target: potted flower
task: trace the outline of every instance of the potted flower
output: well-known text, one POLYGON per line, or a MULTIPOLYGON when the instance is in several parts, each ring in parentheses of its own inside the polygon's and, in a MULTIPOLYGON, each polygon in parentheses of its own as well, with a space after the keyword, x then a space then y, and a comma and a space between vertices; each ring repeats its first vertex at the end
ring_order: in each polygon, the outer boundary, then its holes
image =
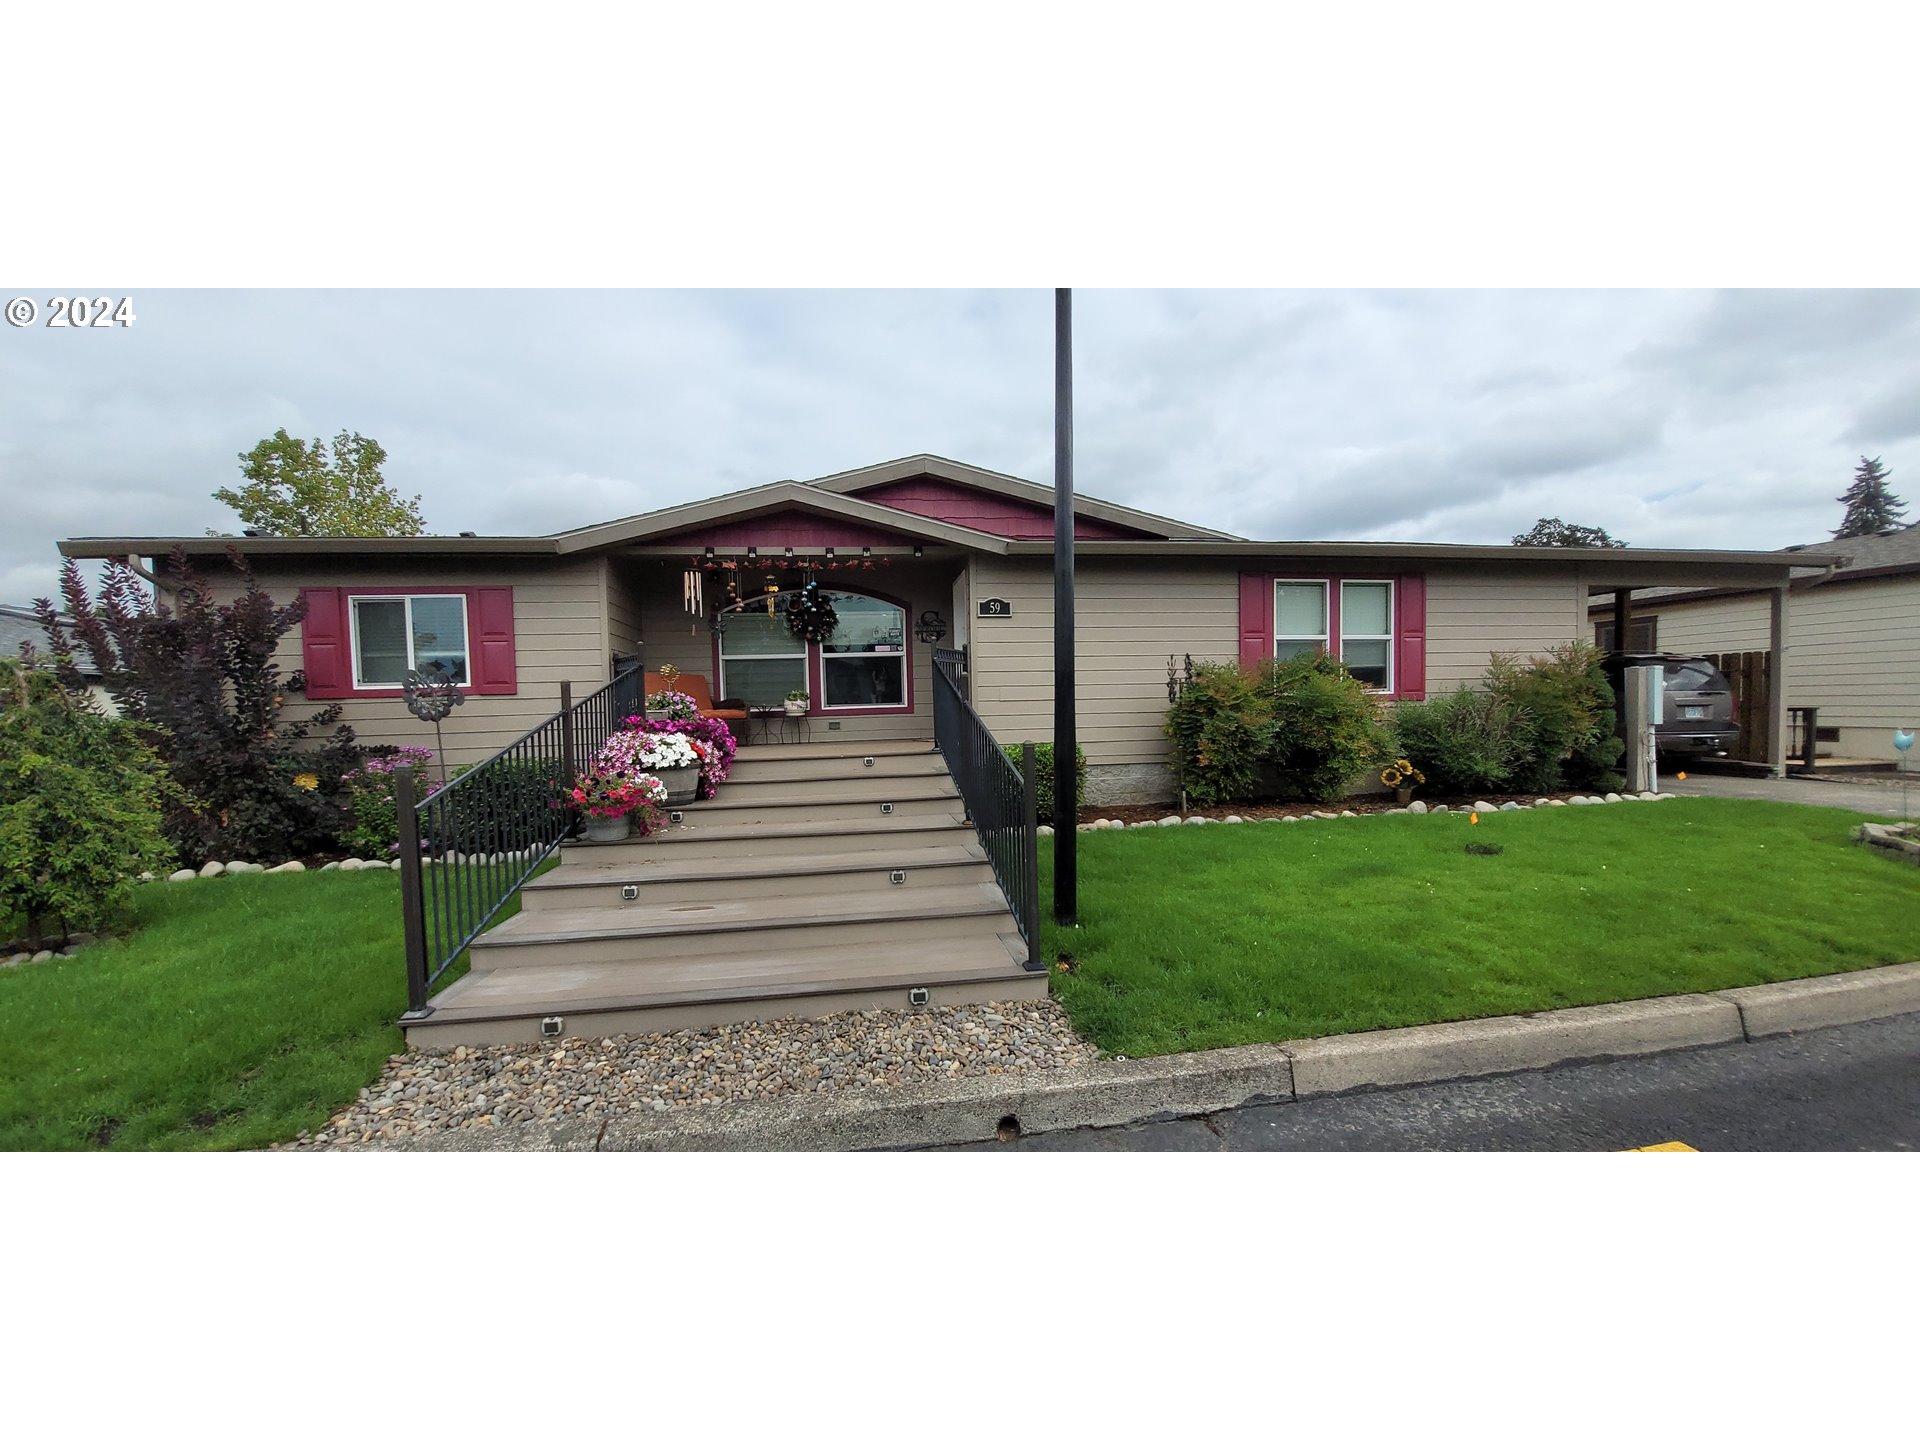
POLYGON ((656 827, 660 807, 667 799, 664 784, 655 776, 637 775, 598 764, 583 774, 569 792, 570 803, 582 814, 585 839, 599 844, 627 839, 638 818, 643 836, 656 827))
POLYGON ((699 706, 694 697, 678 690, 662 690, 646 698, 647 718, 680 721, 689 721, 699 718, 699 706))
POLYGON ((786 716, 795 717, 805 716, 808 712, 809 698, 807 691, 797 689, 788 692, 784 700, 784 708, 786 716))
POLYGON ((1411 802, 1414 787, 1425 782, 1424 774, 1415 768, 1410 761, 1402 757, 1391 762, 1379 775, 1382 783, 1395 791, 1397 804, 1404 806, 1411 802))
POLYGON ((630 729, 611 736, 596 754, 595 765, 616 773, 657 776, 664 785, 664 797, 667 803, 677 805, 692 801, 697 794, 704 757, 689 736, 673 732, 652 732, 630 729))

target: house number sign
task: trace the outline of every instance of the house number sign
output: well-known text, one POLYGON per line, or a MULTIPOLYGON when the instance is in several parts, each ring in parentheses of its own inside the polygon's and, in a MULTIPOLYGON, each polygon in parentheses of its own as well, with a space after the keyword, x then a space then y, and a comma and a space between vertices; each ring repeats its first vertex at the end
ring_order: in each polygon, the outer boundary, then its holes
POLYGON ((987 598, 979 601, 977 605, 978 618, 998 618, 1011 616, 1013 608, 1010 602, 1001 598, 987 598))

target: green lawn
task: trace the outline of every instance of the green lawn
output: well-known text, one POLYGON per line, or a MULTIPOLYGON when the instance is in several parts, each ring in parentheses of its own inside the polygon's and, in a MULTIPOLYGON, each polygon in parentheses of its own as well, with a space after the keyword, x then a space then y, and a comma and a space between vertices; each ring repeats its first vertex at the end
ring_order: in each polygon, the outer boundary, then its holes
MULTIPOLYGON (((1080 835, 1079 931, 1046 930, 1048 959, 1071 955, 1078 969, 1053 975, 1054 990, 1082 1033, 1110 1054, 1149 1055, 1589 1004, 1776 981, 1920 959, 1920 870, 1850 843, 1848 831, 1864 817, 1847 812, 1758 801, 1681 799, 1663 802, 1497 813, 1470 827, 1464 814, 1094 832, 1080 835), (1497 856, 1466 854, 1468 840, 1504 846, 1497 856)), ((1051 915, 1051 850, 1042 849, 1043 909, 1051 915)))
POLYGON ((92 944, 76 956, 0 971, 0 1149, 225 1149, 263 1147, 317 1126, 375 1077, 405 1042, 394 1020, 406 1007, 396 873, 373 871, 244 876, 140 887, 137 924, 124 939, 92 944))

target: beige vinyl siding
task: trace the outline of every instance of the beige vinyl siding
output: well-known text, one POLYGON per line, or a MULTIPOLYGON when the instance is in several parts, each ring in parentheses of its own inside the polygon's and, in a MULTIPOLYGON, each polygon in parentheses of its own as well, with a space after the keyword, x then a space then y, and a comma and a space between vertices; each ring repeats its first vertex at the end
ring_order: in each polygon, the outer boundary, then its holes
POLYGON ((1659 650, 1680 653, 1714 653, 1769 650, 1771 642, 1770 603, 1764 594, 1662 608, 1634 605, 1633 616, 1657 615, 1656 640, 1659 650))
POLYGON ((615 558, 607 560, 607 596, 609 640, 611 649, 625 655, 639 654, 643 638, 639 589, 640 578, 635 567, 629 562, 615 558))
MULTIPOLYGON (((1191 654, 1196 661, 1233 660, 1238 646, 1238 568, 1154 560, 1118 561, 1082 561, 1076 572, 1076 709, 1079 736, 1091 766, 1166 762, 1168 751, 1164 733, 1167 657, 1191 654)), ((974 602, 1003 597, 1013 605, 1010 617, 972 620, 972 686, 975 707, 1002 743, 1052 740, 1052 568, 1049 560, 975 557, 972 588, 974 602)))
MULTIPOLYGON (((1165 734, 1167 660, 1232 661, 1238 657, 1240 566, 1232 562, 1082 561, 1076 576, 1076 703, 1078 730, 1090 766, 1164 763, 1169 755, 1165 734)), ((1572 568, 1533 569, 1526 573, 1429 572, 1427 578, 1428 693, 1481 679, 1494 650, 1534 654, 1582 635, 1584 592, 1572 568)), ((973 620, 972 673, 974 704, 1003 742, 1048 741, 1052 734, 1052 574, 1050 561, 977 556, 972 567, 974 601, 1003 597, 1014 605, 1011 617, 973 620)), ((1324 572, 1324 564, 1290 565, 1278 558, 1270 562, 1274 574, 1324 572)))
POLYGON ((1511 652, 1524 658, 1590 635, 1585 619, 1585 591, 1572 568, 1534 566, 1523 572, 1501 572, 1488 569, 1431 571, 1427 578, 1427 694, 1480 683, 1494 652, 1511 652))
MULTIPOLYGON (((343 559, 278 561, 258 556, 252 561, 257 580, 280 603, 292 602, 305 586, 402 586, 426 592, 441 587, 511 585, 514 598, 517 693, 510 696, 469 695, 442 725, 450 765, 482 760, 557 711, 560 682, 571 681, 577 698, 590 692, 608 679, 608 640, 604 629, 602 567, 598 557, 549 561, 498 560, 479 566, 422 558, 404 565, 343 559)), ((434 727, 415 719, 399 697, 337 701, 361 743, 434 746, 434 727)), ((276 658, 286 673, 303 665, 299 627, 284 638, 276 658)), ((223 598, 242 587, 231 570, 216 562, 204 570, 223 598)), ((285 710, 291 719, 303 719, 329 703, 292 699, 285 710)))
MULTIPOLYGON (((1791 592, 1788 603, 1787 702, 1789 706, 1817 706, 1819 726, 1840 728, 1839 743, 1828 742, 1821 750, 1837 757, 1891 760, 1891 730, 1920 725, 1920 577, 1903 577, 1816 586, 1791 592)), ((1768 597, 1757 595, 1684 605, 1636 607, 1636 613, 1658 613, 1661 649, 1714 653, 1768 649, 1770 641, 1768 597)))
MULTIPOLYGON (((813 739, 932 739, 932 648, 911 637, 919 614, 934 609, 949 619, 954 577, 961 562, 928 560, 921 562, 897 560, 892 565, 852 574, 822 572, 821 585, 877 593, 903 605, 913 688, 913 709, 881 716, 816 714, 809 720, 808 735, 813 739)), ((630 581, 637 603, 646 667, 653 671, 670 662, 683 672, 705 676, 714 699, 720 699, 713 633, 708 618, 689 617, 680 592, 684 565, 669 559, 643 558, 635 562, 630 581)), ((757 590, 766 578, 763 572, 741 572, 743 589, 757 590)))

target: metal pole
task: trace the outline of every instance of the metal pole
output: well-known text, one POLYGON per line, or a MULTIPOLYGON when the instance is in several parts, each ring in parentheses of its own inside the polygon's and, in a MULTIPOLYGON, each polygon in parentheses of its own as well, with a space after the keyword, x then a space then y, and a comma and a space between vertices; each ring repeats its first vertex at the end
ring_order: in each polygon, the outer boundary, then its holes
POLYGON ((1054 694, 1053 768, 1054 772, 1054 919, 1059 925, 1077 925, 1077 861, 1075 651, 1071 289, 1056 289, 1055 439, 1054 694))
POLYGON ((403 933, 408 992, 408 1016, 418 1018, 431 1012, 428 1003, 428 980, 421 849, 413 773, 409 765, 395 771, 403 933))

